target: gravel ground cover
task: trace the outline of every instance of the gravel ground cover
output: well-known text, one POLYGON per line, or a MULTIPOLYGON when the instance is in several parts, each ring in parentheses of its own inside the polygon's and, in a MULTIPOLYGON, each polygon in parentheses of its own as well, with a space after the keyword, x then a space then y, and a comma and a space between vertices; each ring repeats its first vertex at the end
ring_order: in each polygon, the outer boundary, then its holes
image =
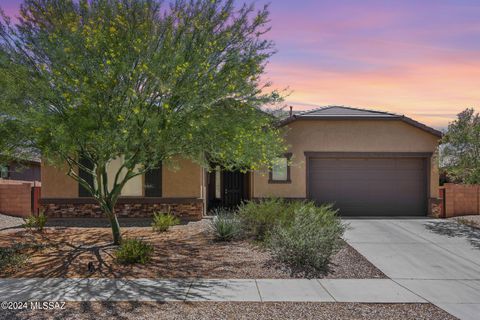
POLYGON ((194 303, 153 303, 145 302, 141 303, 133 302, 84 302, 82 303, 67 303, 64 310, 44 310, 0 311, 0 319, 92 319, 96 318, 135 319, 245 319, 253 320, 258 319, 366 319, 370 320, 379 319, 403 320, 414 319, 457 319, 440 309, 430 304, 366 304, 344 303, 240 303, 216 302, 194 303))
MULTIPOLYGON (((283 278, 302 277, 302 274, 292 274, 273 260, 268 251, 248 241, 237 241, 229 243, 214 241, 208 220, 203 220, 173 227, 167 233, 155 233, 148 227, 126 227, 122 229, 124 238, 141 238, 154 246, 155 251, 150 262, 145 265, 120 265, 114 259, 113 253, 115 248, 111 243, 111 230, 107 228, 94 228, 58 226, 46 228, 42 234, 20 230, 0 233, 0 246, 10 246, 14 243, 34 243, 44 245, 42 249, 29 254, 29 259, 23 268, 1 273, 0 277, 85 277, 108 278, 235 278, 283 278), (94 264, 94 272, 88 272, 89 261, 94 264)), ((331 278, 386 278, 381 272, 350 246, 346 246, 334 256, 328 273, 318 277, 331 278)))
POLYGON ((22 225, 24 222, 22 218, 16 217, 11 216, 3 214, 0 213, 0 232, 9 231, 13 229, 17 229, 22 227, 22 225))
POLYGON ((480 215, 466 215, 468 216, 463 216, 451 218, 452 219, 457 221, 458 222, 480 229, 480 215))

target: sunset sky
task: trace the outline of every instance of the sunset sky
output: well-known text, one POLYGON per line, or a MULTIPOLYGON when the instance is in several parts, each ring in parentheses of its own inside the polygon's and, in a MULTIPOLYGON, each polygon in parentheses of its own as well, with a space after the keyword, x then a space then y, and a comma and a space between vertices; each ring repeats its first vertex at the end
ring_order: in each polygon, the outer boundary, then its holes
MULTIPOLYGON (((269 37, 275 41, 278 52, 270 61, 267 75, 276 88, 288 88, 292 91, 286 102, 298 109, 309 109, 319 106, 336 104, 383 110, 407 115, 436 128, 444 128, 459 112, 467 107, 473 107, 480 111, 480 1, 476 0, 328 0, 271 0, 270 5, 272 30, 269 37)), ((20 0, 0 0, 1 7, 11 16, 16 15, 20 0)), ((257 0, 257 5, 263 5, 267 1, 257 0)))

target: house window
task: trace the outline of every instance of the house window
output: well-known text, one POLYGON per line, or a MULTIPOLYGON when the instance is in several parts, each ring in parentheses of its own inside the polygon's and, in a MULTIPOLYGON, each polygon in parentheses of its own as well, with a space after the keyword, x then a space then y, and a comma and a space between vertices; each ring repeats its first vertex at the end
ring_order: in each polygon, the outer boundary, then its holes
POLYGON ((0 178, 7 179, 8 179, 9 175, 9 167, 7 166, 0 166, 0 178))
POLYGON ((145 197, 161 197, 162 195, 162 167, 161 165, 157 168, 148 170, 145 174, 144 177, 144 193, 145 197))
POLYGON ((289 161, 291 157, 291 153, 287 154, 286 154, 282 157, 280 157, 276 159, 275 160, 269 175, 269 183, 289 183, 291 182, 290 177, 290 170, 289 161))

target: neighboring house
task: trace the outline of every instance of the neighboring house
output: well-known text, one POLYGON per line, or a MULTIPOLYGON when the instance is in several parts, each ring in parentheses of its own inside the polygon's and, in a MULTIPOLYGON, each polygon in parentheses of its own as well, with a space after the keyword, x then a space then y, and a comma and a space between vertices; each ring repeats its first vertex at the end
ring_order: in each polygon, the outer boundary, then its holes
MULTIPOLYGON (((438 198, 439 178, 435 156, 441 133, 409 118, 391 113, 337 106, 331 106, 293 115, 282 121, 281 125, 287 127, 286 141, 290 147, 289 152, 279 159, 272 171, 258 171, 246 173, 223 171, 219 168, 210 173, 192 162, 178 159, 178 170, 163 167, 127 183, 116 210, 120 216, 139 216, 150 215, 157 210, 170 211, 188 219, 198 219, 210 209, 219 206, 234 207, 244 200, 272 197, 282 197, 292 199, 310 199, 320 203, 334 203, 342 215, 357 216, 426 216, 439 202, 438 198)), ((42 172, 42 202, 50 216, 98 216, 102 213, 77 182, 65 175, 65 171, 44 165, 42 172)), ((118 159, 112 166, 121 164, 118 159)))
POLYGON ((14 160, 10 161, 5 165, 0 164, 0 179, 10 180, 31 181, 41 181, 41 162, 39 158, 32 158, 27 160, 14 160))
POLYGON ((26 155, 17 155, 16 160, 4 161, 0 164, 0 213, 16 216, 25 217, 33 213, 38 213, 39 205, 38 201, 41 191, 41 162, 39 158, 31 154, 29 159, 25 159, 26 155))

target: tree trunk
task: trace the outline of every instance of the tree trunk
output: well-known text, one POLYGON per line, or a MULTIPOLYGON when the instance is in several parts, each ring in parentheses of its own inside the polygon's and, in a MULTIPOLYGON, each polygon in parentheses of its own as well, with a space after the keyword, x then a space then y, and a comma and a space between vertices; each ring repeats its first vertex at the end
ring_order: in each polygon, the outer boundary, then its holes
POLYGON ((120 245, 122 239, 120 229, 120 227, 117 216, 114 212, 112 212, 109 217, 112 230, 113 240, 114 245, 120 245))
POLYGON ((112 231, 113 239, 113 244, 116 245, 120 245, 122 239, 121 234, 120 227, 117 216, 114 209, 115 204, 110 201, 105 201, 103 206, 102 207, 103 210, 110 222, 112 231))

